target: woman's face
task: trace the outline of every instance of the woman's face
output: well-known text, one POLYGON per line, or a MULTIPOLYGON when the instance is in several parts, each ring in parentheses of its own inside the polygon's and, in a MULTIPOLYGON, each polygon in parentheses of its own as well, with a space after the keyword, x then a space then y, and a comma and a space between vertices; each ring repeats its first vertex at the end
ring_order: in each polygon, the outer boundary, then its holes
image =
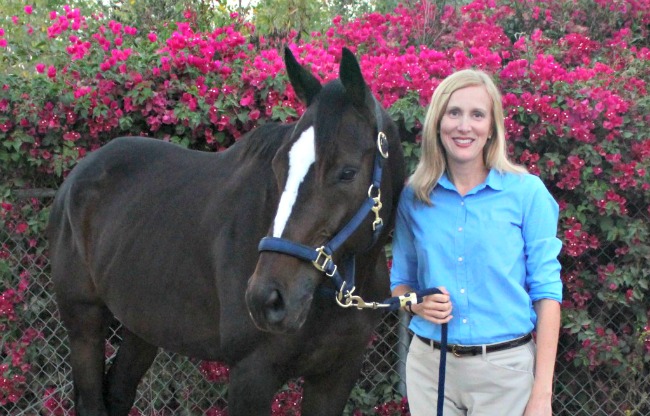
POLYGON ((462 166, 484 168, 483 150, 491 133, 492 119, 492 101, 483 85, 462 88, 452 93, 440 123, 440 137, 442 144, 446 151, 447 162, 451 168, 462 166))

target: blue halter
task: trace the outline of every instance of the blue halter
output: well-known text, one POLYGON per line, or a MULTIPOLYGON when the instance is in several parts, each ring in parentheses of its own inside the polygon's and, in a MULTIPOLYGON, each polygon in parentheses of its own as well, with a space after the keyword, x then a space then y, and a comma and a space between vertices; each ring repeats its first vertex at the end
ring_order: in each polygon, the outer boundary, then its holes
POLYGON ((381 198, 381 182, 384 164, 389 155, 388 150, 389 146, 387 138, 381 127, 382 123, 381 110, 378 102, 375 99, 375 116, 377 121, 378 133, 376 142, 377 150, 375 157, 371 184, 368 191, 368 196, 356 213, 348 222, 329 242, 315 249, 311 247, 282 238, 274 237, 263 237, 258 246, 259 251, 271 251, 286 254, 312 263, 314 267, 323 272, 332 280, 337 291, 339 301, 343 289, 354 290, 354 257, 350 256, 345 262, 346 268, 351 273, 345 273, 346 278, 342 276, 332 258, 337 249, 352 235, 371 212, 376 215, 372 225, 373 229, 373 244, 377 241, 384 225, 380 212, 382 207, 381 198))
POLYGON ((348 222, 330 241, 316 249, 287 239, 275 237, 265 237, 260 241, 258 251, 271 251, 286 254, 312 263, 314 267, 323 272, 331 278, 336 288, 354 288, 354 273, 346 274, 348 278, 343 278, 332 258, 334 253, 359 227, 371 211, 375 213, 375 219, 373 223, 373 244, 376 242, 383 228, 383 221, 379 214, 382 206, 380 199, 380 185, 384 160, 387 156, 387 152, 382 151, 382 143, 387 143, 385 134, 380 131, 377 141, 379 150, 375 158, 373 180, 368 192, 368 196, 357 212, 348 222))

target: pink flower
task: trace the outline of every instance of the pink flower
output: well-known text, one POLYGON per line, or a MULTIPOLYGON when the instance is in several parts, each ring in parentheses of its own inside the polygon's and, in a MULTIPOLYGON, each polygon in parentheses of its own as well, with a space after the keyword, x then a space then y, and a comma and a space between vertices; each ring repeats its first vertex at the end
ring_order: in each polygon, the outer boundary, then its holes
POLYGON ((48 68, 47 75, 49 78, 55 78, 57 73, 57 71, 55 67, 53 66, 51 66, 48 68))
POLYGON ((26 5, 24 8, 25 13, 29 15, 31 15, 33 11, 33 9, 31 5, 26 5))
POLYGON ((155 32, 150 32, 148 35, 148 37, 149 41, 153 43, 157 41, 157 36, 155 32))
POLYGON ((7 43, 6 39, 2 38, 0 38, 0 46, 1 48, 5 48, 7 47, 7 43))
POLYGON ((38 73, 44 73, 45 71, 45 64, 41 63, 37 63, 39 64, 36 64, 35 68, 38 73))
POLYGON ((28 224, 24 222, 18 223, 15 229, 16 232, 22 234, 26 232, 28 228, 28 224))

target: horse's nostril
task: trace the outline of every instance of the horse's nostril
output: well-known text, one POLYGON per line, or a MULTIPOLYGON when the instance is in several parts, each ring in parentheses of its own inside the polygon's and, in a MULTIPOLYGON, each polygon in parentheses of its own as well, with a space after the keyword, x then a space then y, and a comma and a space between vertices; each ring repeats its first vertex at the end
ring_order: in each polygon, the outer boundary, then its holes
POLYGON ((273 290, 268 297, 264 305, 267 319, 269 323, 274 324, 281 322, 285 318, 286 314, 285 304, 281 294, 278 290, 273 290))

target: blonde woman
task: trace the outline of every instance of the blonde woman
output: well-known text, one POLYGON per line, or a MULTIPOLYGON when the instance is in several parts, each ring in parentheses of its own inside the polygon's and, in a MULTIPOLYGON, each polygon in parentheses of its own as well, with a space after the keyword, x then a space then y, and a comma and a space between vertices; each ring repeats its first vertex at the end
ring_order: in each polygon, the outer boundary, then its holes
POLYGON ((551 415, 552 385, 559 332, 562 289, 558 256, 562 245, 557 236, 558 206, 540 179, 507 158, 501 95, 489 75, 478 70, 463 70, 450 75, 436 88, 428 109, 423 130, 421 159, 401 197, 393 243, 393 266, 391 274, 391 288, 394 296, 431 287, 440 287, 443 293, 426 297, 422 303, 406 308, 413 316, 410 327, 414 334, 407 358, 406 381, 411 414, 415 416, 433 415, 436 407, 441 324, 448 323, 449 329, 444 415, 520 416, 551 415))

